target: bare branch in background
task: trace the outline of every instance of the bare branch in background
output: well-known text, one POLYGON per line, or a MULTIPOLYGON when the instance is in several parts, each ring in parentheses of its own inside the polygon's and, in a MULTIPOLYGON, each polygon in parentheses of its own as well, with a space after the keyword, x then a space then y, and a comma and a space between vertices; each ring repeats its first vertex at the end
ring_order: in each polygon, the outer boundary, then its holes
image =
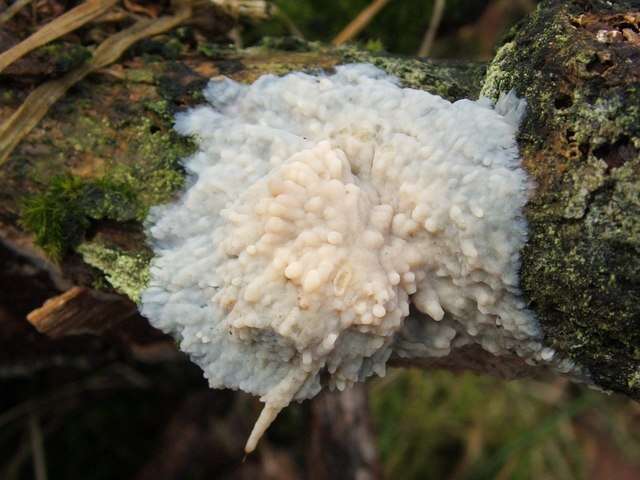
POLYGON ((351 40, 359 34, 371 21, 377 14, 390 0, 374 0, 370 5, 363 10, 332 40, 332 44, 338 46, 351 40))
POLYGON ((423 40, 417 55, 420 56, 427 56, 430 54, 437 32, 439 26, 441 22, 446 4, 446 0, 436 0, 433 9, 428 29, 425 33, 423 40))
POLYGON ((33 413, 29 417, 28 424, 30 441, 33 460, 34 478, 37 480, 47 480, 48 476, 46 466, 46 459, 44 449, 43 432, 37 414, 33 413))

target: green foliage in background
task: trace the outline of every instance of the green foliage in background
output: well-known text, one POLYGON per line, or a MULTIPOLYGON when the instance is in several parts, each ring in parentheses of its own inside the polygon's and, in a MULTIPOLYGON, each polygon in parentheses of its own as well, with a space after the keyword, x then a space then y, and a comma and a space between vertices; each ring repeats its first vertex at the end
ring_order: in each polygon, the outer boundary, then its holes
MULTIPOLYGON (((406 54, 415 54, 419 47, 424 33, 428 27, 433 7, 434 0, 391 0, 358 37, 359 41, 379 40, 387 51, 406 54)), ((304 34, 306 39, 329 42, 361 11, 370 4, 372 0, 275 0, 274 2, 296 25, 304 34)), ((446 33, 477 18, 490 1, 487 0, 447 0, 440 31, 446 33)), ((249 43, 253 43, 263 36, 284 36, 290 34, 282 21, 275 19, 267 23, 253 26, 247 30, 246 37, 249 43)))
POLYGON ((546 384, 533 381, 504 382, 490 377, 470 374, 456 375, 449 372, 411 371, 390 371, 388 377, 372 384, 371 398, 380 451, 387 478, 420 479, 488 480, 496 478, 525 480, 541 478, 563 480, 588 478, 589 458, 580 434, 582 425, 596 426, 601 434, 614 439, 616 448, 628 462, 637 463, 640 455, 640 433, 629 421, 629 401, 621 398, 610 397, 565 383, 546 384))

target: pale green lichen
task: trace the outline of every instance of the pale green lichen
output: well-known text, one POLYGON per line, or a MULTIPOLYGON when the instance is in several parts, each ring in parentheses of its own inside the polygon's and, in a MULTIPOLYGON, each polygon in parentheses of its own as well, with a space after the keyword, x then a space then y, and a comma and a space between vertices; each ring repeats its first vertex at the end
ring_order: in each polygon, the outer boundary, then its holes
POLYGON ((159 99, 157 100, 149 100, 144 103, 144 107, 149 110, 157 114, 162 117, 162 118, 171 122, 173 121, 173 117, 170 104, 166 99, 159 99))
POLYGON ((570 172, 569 176, 570 180, 562 193, 560 202, 563 207, 562 217, 569 219, 578 219, 584 217, 590 198, 591 194, 601 188, 607 177, 607 164, 591 155, 584 164, 578 166, 570 172))
POLYGON ((109 284, 117 291, 124 294, 136 303, 139 301, 141 292, 146 286, 149 280, 149 265, 151 253, 146 251, 134 253, 125 251, 116 247, 106 245, 96 242, 84 242, 76 248, 86 263, 98 269, 103 272, 109 284))
POLYGON ((487 68, 480 94, 483 96, 496 100, 504 89, 503 85, 511 83, 510 79, 511 75, 508 71, 502 68, 503 62, 514 55, 516 47, 516 42, 512 41, 506 43, 499 48, 493 60, 487 68))

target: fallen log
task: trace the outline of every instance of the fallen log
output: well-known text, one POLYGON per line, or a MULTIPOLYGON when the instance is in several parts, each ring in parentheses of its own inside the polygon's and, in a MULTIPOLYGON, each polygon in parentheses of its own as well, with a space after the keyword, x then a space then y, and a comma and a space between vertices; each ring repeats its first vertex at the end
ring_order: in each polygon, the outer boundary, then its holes
MULTIPOLYGON (((174 112, 202 102, 201 91, 209 78, 223 75, 249 83, 265 73, 278 74, 301 70, 329 70, 340 63, 369 62, 399 77, 405 86, 422 89, 452 100, 485 96, 495 99, 499 93, 513 89, 527 100, 528 108, 518 139, 524 166, 537 185, 525 212, 529 226, 529 240, 522 254, 522 285, 526 299, 542 325, 546 343, 585 369, 595 386, 640 398, 640 302, 640 126, 638 6, 635 2, 573 1, 546 1, 505 39, 490 65, 446 63, 376 54, 349 47, 335 49, 296 40, 266 42, 260 47, 241 50, 219 47, 173 33, 153 39, 134 49, 118 63, 90 75, 51 108, 46 116, 16 147, 0 169, 0 234, 8 250, 73 286, 121 294, 136 302, 148 278, 147 267, 151 254, 145 242, 142 224, 150 206, 171 200, 182 188, 186 177, 179 160, 193 150, 193 143, 171 131, 174 112)), ((510 377, 536 374, 538 370, 513 356, 494 357, 481 349, 461 349, 442 359, 395 359, 396 364, 478 370, 510 377)), ((26 97, 19 78, 6 77, 0 116, 7 119, 26 97)), ((58 336, 86 327, 80 310, 55 325, 58 336)), ((123 333, 134 323, 127 308, 110 319, 123 333)), ((52 307, 30 314, 37 320, 52 307)), ((90 299, 102 296, 77 289, 90 299)), ((52 296, 63 291, 52 286, 52 296)), ((150 338, 158 334, 147 326, 150 338)))

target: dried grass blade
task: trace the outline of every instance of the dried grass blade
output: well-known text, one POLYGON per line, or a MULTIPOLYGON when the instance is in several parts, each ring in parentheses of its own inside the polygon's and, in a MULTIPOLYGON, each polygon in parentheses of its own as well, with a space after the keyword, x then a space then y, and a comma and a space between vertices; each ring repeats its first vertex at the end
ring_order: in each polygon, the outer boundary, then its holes
POLYGON ((117 3, 118 0, 89 0, 74 8, 53 20, 24 40, 0 55, 0 72, 2 72, 6 67, 31 51, 76 29, 102 14, 107 10, 117 3))
POLYGON ((390 0, 374 0, 371 4, 364 9, 332 40, 332 45, 339 46, 351 40, 359 34, 372 20, 378 13, 390 0))
POLYGON ((160 34, 173 28, 183 22, 191 16, 191 7, 185 3, 174 16, 166 16, 155 19, 142 20, 127 29, 112 36, 105 40, 95 51, 91 61, 70 72, 62 78, 44 83, 33 91, 13 115, 0 126, 0 166, 6 161, 15 147, 35 126, 44 117, 51 106, 65 94, 68 89, 87 75, 116 61, 127 48, 143 38, 160 34))
POLYGON ((446 4, 446 0, 436 0, 433 9, 428 29, 425 34, 417 55, 422 57, 427 56, 430 54, 436 37, 437 31, 441 22, 446 4))

